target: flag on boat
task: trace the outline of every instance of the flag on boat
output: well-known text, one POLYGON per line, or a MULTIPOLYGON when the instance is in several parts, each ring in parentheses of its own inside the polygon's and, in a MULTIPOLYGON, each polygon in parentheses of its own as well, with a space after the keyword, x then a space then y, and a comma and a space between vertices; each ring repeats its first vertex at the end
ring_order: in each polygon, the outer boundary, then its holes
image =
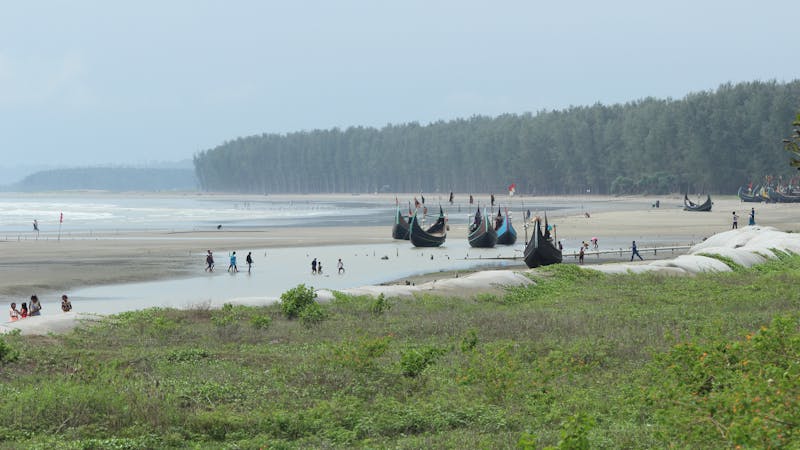
POLYGON ((515 192, 516 186, 516 185, 517 184, 513 183, 508 187, 509 195, 512 196, 513 196, 515 192))

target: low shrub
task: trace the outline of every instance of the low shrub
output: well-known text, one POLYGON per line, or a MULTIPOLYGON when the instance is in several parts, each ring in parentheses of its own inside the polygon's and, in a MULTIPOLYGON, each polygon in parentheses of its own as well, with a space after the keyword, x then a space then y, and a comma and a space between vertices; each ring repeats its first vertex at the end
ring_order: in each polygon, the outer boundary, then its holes
POLYGON ((379 316, 383 314, 388 311, 392 307, 386 299, 382 292, 373 302, 371 305, 371 313, 375 316, 379 316))
POLYGON ((313 287, 307 287, 303 284, 301 284, 283 293, 280 298, 281 300, 281 309, 283 313, 287 318, 292 319, 298 318, 303 310, 307 308, 310 305, 315 303, 316 294, 313 287))
POLYGON ((0 364, 14 361, 18 359, 19 355, 19 351, 14 348, 7 343, 3 338, 0 338, 0 364))
POLYGON ((431 346, 426 346, 421 348, 408 350, 402 353, 400 363, 403 375, 413 378, 418 376, 440 356, 447 352, 445 350, 431 346))

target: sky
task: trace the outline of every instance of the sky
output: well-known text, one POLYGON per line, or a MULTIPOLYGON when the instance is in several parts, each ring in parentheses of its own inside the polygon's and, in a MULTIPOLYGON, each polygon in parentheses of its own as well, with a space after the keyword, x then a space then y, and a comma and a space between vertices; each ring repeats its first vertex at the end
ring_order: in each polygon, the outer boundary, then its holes
POLYGON ((680 98, 691 92, 716 89, 722 83, 761 80, 789 81, 800 77, 800 60, 797 56, 797 3, 780 0, 756 3, 737 0, 607 1, 546 2, 542 1, 351 1, 189 0, 149 1, 30 0, 0 3, 0 167, 35 166, 135 165, 191 159, 195 154, 241 136, 354 126, 382 127, 390 123, 429 122, 481 115, 534 112, 598 103, 622 103, 650 96, 680 98))

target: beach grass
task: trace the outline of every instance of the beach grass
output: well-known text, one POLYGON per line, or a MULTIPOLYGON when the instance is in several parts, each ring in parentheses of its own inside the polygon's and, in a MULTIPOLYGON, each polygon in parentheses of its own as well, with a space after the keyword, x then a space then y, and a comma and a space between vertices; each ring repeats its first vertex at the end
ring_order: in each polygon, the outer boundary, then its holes
POLYGON ((155 309, 125 313, 64 335, 38 336, 6 335, 0 339, 0 448, 666 448, 731 448, 788 447, 800 445, 800 332, 798 328, 800 256, 786 255, 757 267, 685 278, 652 274, 607 275, 570 265, 550 266, 532 275, 537 284, 509 289, 504 294, 457 298, 422 295, 412 299, 356 297, 337 294, 332 302, 317 306, 304 321, 302 312, 288 316, 279 305, 260 307, 230 306, 215 310, 200 306, 189 310, 155 309))

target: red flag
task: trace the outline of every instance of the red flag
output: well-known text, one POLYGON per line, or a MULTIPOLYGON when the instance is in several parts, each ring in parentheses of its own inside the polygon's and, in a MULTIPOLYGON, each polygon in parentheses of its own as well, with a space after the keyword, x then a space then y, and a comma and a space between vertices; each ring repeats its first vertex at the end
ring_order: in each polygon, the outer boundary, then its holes
POLYGON ((60 218, 59 223, 63 223, 63 212, 60 213, 60 218))

